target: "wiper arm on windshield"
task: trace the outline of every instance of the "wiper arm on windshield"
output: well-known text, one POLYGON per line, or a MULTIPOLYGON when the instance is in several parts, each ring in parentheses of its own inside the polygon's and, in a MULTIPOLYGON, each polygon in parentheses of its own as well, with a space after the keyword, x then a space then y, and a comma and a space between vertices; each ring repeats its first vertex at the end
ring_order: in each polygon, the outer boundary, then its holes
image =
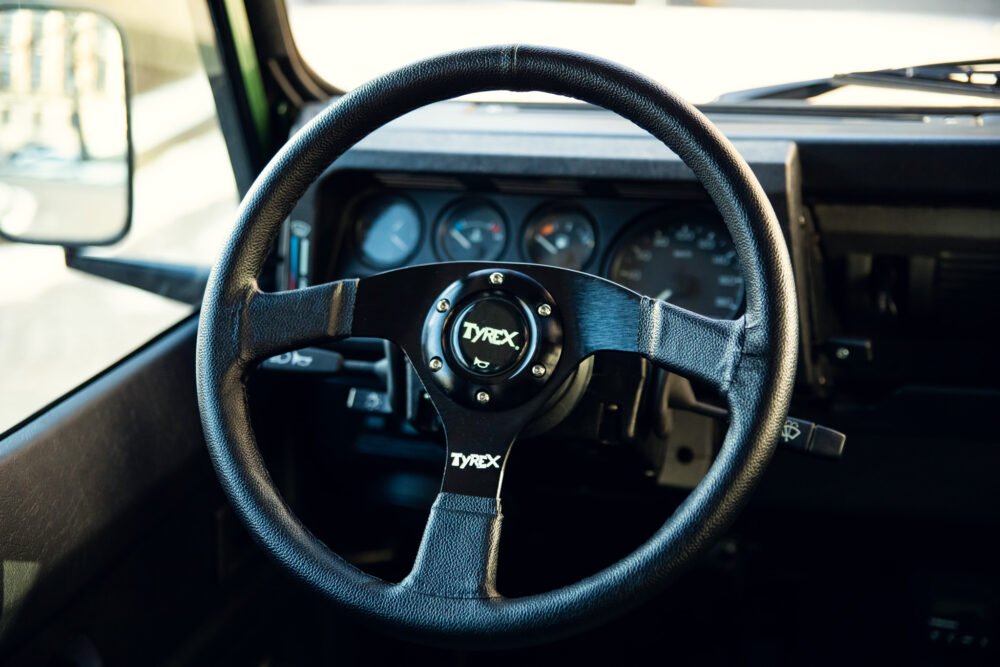
POLYGON ((807 100, 846 85, 863 85, 900 88, 985 97, 1000 97, 1000 59, 991 59, 924 65, 895 69, 887 69, 839 74, 826 78, 761 87, 727 93, 718 97, 713 103, 737 103, 759 100, 807 100))

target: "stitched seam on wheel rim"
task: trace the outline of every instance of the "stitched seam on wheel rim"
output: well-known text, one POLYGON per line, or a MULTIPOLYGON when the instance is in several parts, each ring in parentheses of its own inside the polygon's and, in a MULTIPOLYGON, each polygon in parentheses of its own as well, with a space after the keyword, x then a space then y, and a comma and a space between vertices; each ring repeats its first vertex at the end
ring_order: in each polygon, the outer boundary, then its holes
POLYGON ((745 315, 740 318, 742 324, 738 334, 740 339, 737 348, 737 352, 735 360, 731 365, 731 371, 727 379, 722 388, 723 395, 728 396, 729 391, 737 375, 745 357, 751 356, 746 349, 747 332, 748 324, 745 315))
POLYGON ((343 338, 350 337, 353 330, 353 322, 357 296, 357 290, 361 279, 346 279, 337 282, 330 296, 329 309, 326 326, 326 334, 333 338, 343 338))
POLYGON ((233 319, 235 329, 234 338, 237 342, 236 361, 241 371, 241 378, 244 378, 250 363, 252 351, 247 349, 247 343, 251 331, 249 322, 250 312, 249 304, 257 292, 255 280, 247 286, 235 301, 236 315, 233 319))

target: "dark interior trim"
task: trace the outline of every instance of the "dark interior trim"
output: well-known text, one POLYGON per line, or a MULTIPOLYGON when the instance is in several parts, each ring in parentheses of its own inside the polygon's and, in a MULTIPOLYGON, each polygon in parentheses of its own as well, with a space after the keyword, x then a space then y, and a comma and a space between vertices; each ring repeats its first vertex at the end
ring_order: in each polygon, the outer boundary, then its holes
POLYGON ((2 633, 5 647, 61 607, 131 544, 156 528, 178 501, 191 492, 191 470, 200 470, 207 483, 211 478, 193 389, 196 318, 191 317, 130 357, 23 424, 0 441, 0 555, 9 567, 4 568, 2 633), (6 576, 15 563, 23 576, 6 576))

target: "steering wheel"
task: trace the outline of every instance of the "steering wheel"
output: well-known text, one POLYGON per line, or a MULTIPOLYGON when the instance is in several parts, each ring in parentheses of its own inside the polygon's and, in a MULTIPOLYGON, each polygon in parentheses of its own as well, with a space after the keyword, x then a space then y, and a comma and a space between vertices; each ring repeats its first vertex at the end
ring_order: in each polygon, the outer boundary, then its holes
POLYGON ((430 58, 377 78, 340 98, 294 135, 265 168, 243 200, 234 229, 210 277, 201 312, 197 350, 198 401, 211 459, 230 501, 255 538, 283 568, 336 604, 394 633, 420 641, 458 647, 506 646, 546 641, 578 632, 627 610, 657 592, 685 564, 706 548, 736 514, 770 459, 788 409, 797 358, 797 308, 789 257, 776 217, 756 178, 728 140, 695 108, 651 80, 615 64, 575 52, 521 45, 478 48, 430 58), (310 184, 340 155, 378 127, 418 107, 466 94, 500 89, 547 92, 574 98, 614 111, 658 138, 692 169, 722 215, 735 244, 745 282, 746 312, 736 321, 710 319, 584 273, 554 267, 503 263, 442 263, 402 268, 372 276, 275 293, 260 292, 256 281, 282 222, 310 184), (586 359, 601 350, 632 351, 673 372, 711 384, 728 402, 731 422, 723 446, 708 473, 661 528, 631 555, 590 577, 557 590, 520 598, 504 598, 495 587, 502 519, 500 500, 504 464, 520 431, 586 359), (412 572, 396 584, 362 572, 332 552, 303 526, 279 494, 262 461, 250 423, 245 387, 248 372, 273 354, 350 336, 384 338, 399 346, 413 366, 439 414, 447 440, 447 456, 441 491, 434 502, 412 572))

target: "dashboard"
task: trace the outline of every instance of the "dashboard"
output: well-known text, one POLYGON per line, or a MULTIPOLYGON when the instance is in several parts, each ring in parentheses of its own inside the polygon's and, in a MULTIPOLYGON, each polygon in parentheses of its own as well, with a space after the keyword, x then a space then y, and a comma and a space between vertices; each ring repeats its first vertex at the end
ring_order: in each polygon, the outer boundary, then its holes
MULTIPOLYGON (((336 161, 295 207, 285 227, 276 259, 277 287, 292 288, 338 278, 364 276, 409 264, 472 259, 555 264, 607 277, 639 292, 714 317, 739 317, 744 290, 728 233, 703 188, 679 158, 655 140, 615 115, 587 107, 494 105, 450 101, 416 111, 375 132, 336 161)), ((1000 266, 1000 198, 993 164, 1000 124, 904 114, 883 117, 767 116, 742 112, 713 117, 750 165, 775 210, 791 255, 799 300, 800 338, 799 392, 811 397, 879 382, 887 391, 909 381, 984 384, 983 359, 993 360, 991 336, 978 324, 984 311, 1000 309, 995 283, 1000 266)), ((315 104, 298 120, 303 124, 323 107, 315 104)))
MULTIPOLYGON (((799 365, 791 413, 846 433, 859 451, 892 437, 936 451, 943 443, 986 437, 981 422, 956 417, 969 410, 986 415, 1000 409, 995 383, 1000 364, 987 314, 1000 312, 1000 181, 994 178, 1000 125, 987 118, 970 123, 901 114, 877 118, 730 113, 713 117, 750 166, 773 207, 792 260, 799 311, 799 365)), ((743 282, 727 230, 704 189, 676 155, 622 119, 597 109, 449 102, 418 110, 373 133, 335 161, 289 214, 271 263, 275 289, 295 288, 336 279, 366 276, 403 266, 454 260, 533 262, 557 265, 602 276, 640 292, 715 318, 739 318, 743 305, 743 282)), ((667 487, 692 488, 707 468, 724 431, 709 418, 670 410, 671 380, 641 360, 601 354, 580 374, 569 406, 528 430, 551 441, 594 442, 638 452, 647 478, 667 487)), ((312 350, 268 365, 280 371, 336 369, 338 374, 321 380, 312 401, 356 413, 354 448, 400 461, 431 460, 425 484, 436 489, 441 445, 434 412, 406 360, 382 341, 346 340, 326 351, 312 350)), ((850 498, 831 485, 830 504, 858 503, 870 509, 888 502, 877 475, 850 498)), ((941 507, 932 489, 948 488, 923 484, 900 492, 909 506, 941 507)), ((814 502, 817 494, 803 495, 794 482, 783 489, 781 502, 814 502)), ((972 484, 965 510, 983 507, 972 484)), ((304 124, 323 107, 315 104, 298 121, 304 124)))

